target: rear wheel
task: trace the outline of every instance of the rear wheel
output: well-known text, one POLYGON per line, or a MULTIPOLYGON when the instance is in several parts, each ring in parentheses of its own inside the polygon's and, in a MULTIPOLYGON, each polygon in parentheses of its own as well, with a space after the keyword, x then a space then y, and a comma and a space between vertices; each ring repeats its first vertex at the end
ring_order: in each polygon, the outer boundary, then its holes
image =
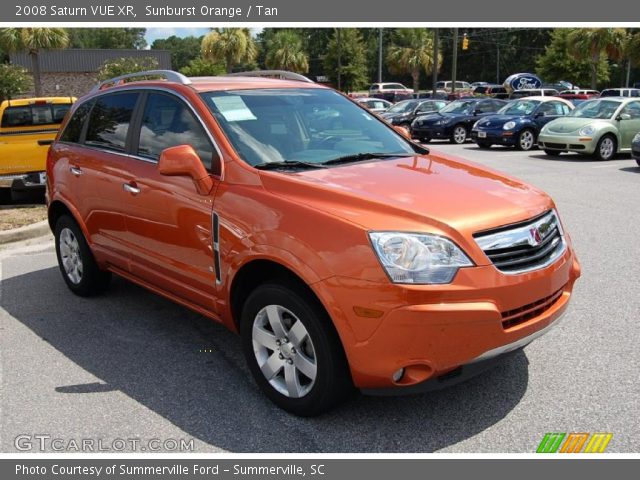
POLYGON ((322 306, 304 290, 292 284, 269 283, 259 287, 250 294, 242 310, 240 326, 245 357, 254 378, 264 393, 279 407, 300 416, 313 416, 325 412, 339 403, 353 391, 346 360, 336 332, 322 306))
POLYGON ((100 270, 87 243, 81 230, 73 218, 68 215, 63 215, 58 219, 55 229, 55 246, 59 267, 66 284, 72 292, 80 296, 91 296, 102 292, 108 287, 111 277, 111 273, 100 270))
POLYGON ((452 143, 457 144, 462 144, 466 142, 467 138, 467 132, 466 128, 462 125, 456 125, 454 128, 450 139, 452 143))
POLYGON ((605 135, 599 140, 593 155, 597 159, 603 161, 607 161, 612 159, 615 155, 617 150, 617 146, 616 141, 611 135, 605 135))
POLYGON ((516 149, 523 151, 528 151, 532 149, 535 144, 535 136, 532 130, 528 129, 524 129, 518 136, 518 140, 516 144, 516 149))

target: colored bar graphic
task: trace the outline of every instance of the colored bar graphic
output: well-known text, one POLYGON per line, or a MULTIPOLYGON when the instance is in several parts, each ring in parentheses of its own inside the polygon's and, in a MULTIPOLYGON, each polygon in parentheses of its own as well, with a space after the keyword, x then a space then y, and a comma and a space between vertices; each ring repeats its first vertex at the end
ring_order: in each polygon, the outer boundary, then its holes
POLYGON ((613 435, 610 433, 594 433, 592 437, 586 447, 584 453, 603 453, 605 450, 613 435))
POLYGON ((560 453, 580 453, 584 444, 589 437, 589 433, 570 433, 567 437, 565 442, 560 450, 560 453))
POLYGON ((538 447, 535 453, 556 453, 560 445, 566 434, 564 433, 546 433, 538 447))

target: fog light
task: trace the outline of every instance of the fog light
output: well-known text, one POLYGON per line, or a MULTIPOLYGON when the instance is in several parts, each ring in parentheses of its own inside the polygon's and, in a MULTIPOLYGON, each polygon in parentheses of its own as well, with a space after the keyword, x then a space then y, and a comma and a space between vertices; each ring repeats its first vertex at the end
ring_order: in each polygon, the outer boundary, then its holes
POLYGON ((405 369, 403 368, 401 368, 395 372, 392 376, 392 380, 397 383, 398 382, 401 380, 404 375, 405 369))

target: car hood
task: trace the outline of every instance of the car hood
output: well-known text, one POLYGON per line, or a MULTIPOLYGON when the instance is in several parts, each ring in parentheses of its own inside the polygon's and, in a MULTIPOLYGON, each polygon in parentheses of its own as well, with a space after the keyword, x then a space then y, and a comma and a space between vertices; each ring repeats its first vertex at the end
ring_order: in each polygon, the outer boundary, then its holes
POLYGON ((467 114, 449 113, 445 113, 438 112, 429 114, 425 115, 421 115, 416 119, 420 121, 424 124, 432 124, 444 118, 449 119, 453 121, 464 118, 468 116, 467 114))
POLYGON ((478 122, 478 126, 489 127, 500 127, 509 121, 517 121, 528 117, 525 115, 492 115, 485 117, 478 122))
POLYGON ((557 134, 568 134, 576 132, 583 127, 587 125, 606 125, 611 124, 607 120, 575 117, 565 117, 553 120, 544 127, 545 132, 557 134))
POLYGON ((310 170, 294 173, 263 172, 263 184, 266 189, 299 204, 304 204, 373 230, 433 231, 457 238, 462 234, 468 241, 473 232, 525 220, 552 208, 553 203, 545 193, 516 179, 449 156, 431 154, 426 155, 362 162, 323 169, 310 170))

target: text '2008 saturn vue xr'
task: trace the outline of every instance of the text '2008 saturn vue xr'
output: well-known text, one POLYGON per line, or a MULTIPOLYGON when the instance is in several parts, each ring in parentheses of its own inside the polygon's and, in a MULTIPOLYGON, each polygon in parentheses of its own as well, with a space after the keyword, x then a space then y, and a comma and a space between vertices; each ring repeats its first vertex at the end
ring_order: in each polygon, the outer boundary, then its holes
POLYGON ((85 297, 105 290, 113 273, 193 310, 239 333, 250 371, 263 392, 280 407, 299 415, 316 415, 336 405, 356 389, 373 394, 415 393, 446 385, 470 376, 547 332, 566 311, 580 267, 553 201, 544 192, 510 177, 428 151, 344 95, 287 71, 279 79, 259 77, 260 73, 191 79, 171 71, 154 71, 107 80, 77 102, 49 152, 47 168, 49 222, 54 232, 61 275, 71 291, 85 297))

